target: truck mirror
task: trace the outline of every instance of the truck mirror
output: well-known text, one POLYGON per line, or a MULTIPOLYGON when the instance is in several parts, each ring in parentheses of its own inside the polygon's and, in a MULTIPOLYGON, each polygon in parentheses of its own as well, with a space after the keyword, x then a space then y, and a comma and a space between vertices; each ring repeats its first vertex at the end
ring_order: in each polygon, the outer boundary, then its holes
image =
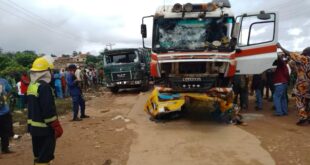
POLYGON ((141 32, 142 38, 147 38, 147 28, 146 24, 141 24, 141 32))
POLYGON ((266 14, 265 11, 261 11, 259 15, 257 15, 257 18, 261 20, 267 20, 271 18, 270 14, 266 14))
POLYGON ((235 23, 234 28, 232 34, 232 38, 238 38, 239 33, 240 29, 240 23, 235 23))

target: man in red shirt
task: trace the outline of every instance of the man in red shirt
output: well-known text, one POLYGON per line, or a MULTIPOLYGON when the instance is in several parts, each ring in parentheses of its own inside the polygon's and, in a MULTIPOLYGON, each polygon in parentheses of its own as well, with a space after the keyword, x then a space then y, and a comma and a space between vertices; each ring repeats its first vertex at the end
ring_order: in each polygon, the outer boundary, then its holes
POLYGON ((278 116, 283 116, 288 114, 287 98, 286 95, 288 85, 289 77, 289 72, 286 64, 284 60, 283 61, 283 56, 279 56, 276 63, 277 65, 277 67, 274 73, 273 84, 274 82, 274 92, 273 99, 275 107, 275 115, 278 116))
POLYGON ((21 93, 24 98, 22 98, 22 108, 23 108, 27 107, 25 105, 27 104, 27 100, 26 96, 28 87, 30 83, 30 80, 26 72, 23 72, 21 78, 20 83, 21 81, 21 85, 20 87, 21 93))

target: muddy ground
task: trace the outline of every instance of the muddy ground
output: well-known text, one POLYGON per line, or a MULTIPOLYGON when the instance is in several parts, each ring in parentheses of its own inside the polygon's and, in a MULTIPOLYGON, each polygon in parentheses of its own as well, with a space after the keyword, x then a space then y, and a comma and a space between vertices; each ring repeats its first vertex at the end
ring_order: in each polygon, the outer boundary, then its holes
MULTIPOLYGON (((57 142, 54 164, 59 165, 100 165, 105 164, 126 165, 138 165, 143 164, 147 165, 158 164, 180 165, 231 164, 241 165, 244 164, 281 164, 285 165, 290 164, 310 164, 310 158, 307 153, 310 153, 310 126, 299 127, 295 125, 296 113, 293 106, 294 102, 290 100, 290 111, 289 116, 281 117, 276 117, 272 116, 272 104, 264 99, 264 107, 263 111, 255 111, 253 105, 255 101, 251 97, 249 110, 243 113, 249 126, 239 126, 223 124, 211 121, 206 116, 205 112, 192 110, 188 116, 184 118, 172 121, 161 123, 156 123, 149 120, 148 116, 143 110, 143 106, 149 93, 141 93, 133 91, 123 91, 116 95, 107 92, 103 92, 99 95, 93 96, 91 100, 87 102, 87 111, 91 118, 78 122, 70 122, 71 114, 69 114, 60 118, 64 128, 64 135, 57 142)), ((30 135, 24 134, 21 139, 12 141, 11 147, 16 153, 8 155, 0 155, 0 165, 31 165, 33 160, 30 135)))

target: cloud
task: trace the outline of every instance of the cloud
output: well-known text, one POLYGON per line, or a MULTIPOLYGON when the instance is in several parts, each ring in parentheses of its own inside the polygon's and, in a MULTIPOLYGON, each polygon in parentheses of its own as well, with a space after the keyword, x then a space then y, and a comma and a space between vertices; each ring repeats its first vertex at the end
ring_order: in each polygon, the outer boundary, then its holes
POLYGON ((294 38, 294 42, 293 47, 294 50, 301 50, 302 48, 301 49, 300 44, 304 42, 306 40, 305 37, 301 37, 297 38, 294 38))
MULTIPOLYGON (((40 53, 67 54, 72 53, 72 51, 88 51, 97 54, 104 49, 107 43, 115 43, 114 47, 142 47, 140 31, 141 17, 154 14, 158 6, 163 4, 163 0, 155 0, 151 1, 139 0, 124 1, 118 0, 109 1, 97 0, 30 0, 26 1, 22 0, 8 0, 0 2, 0 20, 1 26, 0 31, 1 35, 0 42, 0 47, 6 50, 11 51, 34 50, 40 53), (31 12, 24 11, 18 5, 31 12)), ((291 0, 259 0, 255 1, 243 0, 231 0, 232 8, 236 15, 242 14, 246 12, 257 12, 261 10, 272 11, 277 11, 279 14, 279 39, 281 43, 289 49, 301 49, 305 47, 307 43, 301 42, 295 36, 310 36, 310 32, 306 26, 310 24, 308 19, 310 3, 303 0, 295 0, 293 4, 291 0)), ((188 2, 188 0, 166 0, 166 5, 170 5, 178 2, 183 4, 188 2)), ((207 2, 204 0, 191 0, 192 3, 207 2)), ((148 24, 148 31, 151 32, 151 24, 148 24)))
POLYGON ((294 36, 298 36, 302 33, 302 29, 298 28, 293 28, 288 30, 288 34, 294 36))

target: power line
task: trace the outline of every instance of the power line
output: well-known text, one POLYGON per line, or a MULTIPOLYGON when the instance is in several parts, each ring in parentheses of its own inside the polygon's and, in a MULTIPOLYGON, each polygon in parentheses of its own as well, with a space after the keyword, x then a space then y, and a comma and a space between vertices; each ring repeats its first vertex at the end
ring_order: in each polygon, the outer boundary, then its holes
POLYGON ((46 29, 54 33, 56 33, 60 36, 64 38, 65 36, 70 39, 75 41, 78 40, 82 41, 82 39, 78 37, 71 34, 65 33, 67 32, 60 31, 54 28, 52 28, 50 23, 49 23, 41 17, 37 17, 36 14, 33 13, 28 10, 21 7, 17 7, 17 5, 13 5, 7 2, 11 2, 13 1, 9 1, 3 2, 5 1, 1 1, 4 3, 1 3, 7 6, 5 7, 8 7, 14 10, 19 12, 16 12, 23 15, 19 15, 9 11, 10 10, 6 10, 3 8, 1 9, 8 13, 15 16, 16 17, 20 18, 29 22, 29 21, 38 25, 42 28, 46 29))
MULTIPOLYGON (((18 9, 18 10, 23 12, 24 13, 25 13, 38 20, 39 22, 44 24, 50 27, 52 26, 57 28, 57 25, 50 23, 50 21, 49 21, 35 13, 23 7, 12 0, 7 0, 11 5, 12 6, 13 4, 13 7, 18 9)), ((66 34, 67 35, 73 36, 72 37, 80 40, 83 41, 84 39, 79 37, 79 36, 74 35, 74 34, 62 31, 59 32, 66 34)))
POLYGON ((49 24, 51 23, 44 18, 33 12, 32 12, 29 10, 23 7, 15 2, 11 0, 7 0, 7 2, 14 6, 16 9, 16 7, 24 11, 25 13, 30 15, 31 17, 38 18, 38 20, 39 20, 47 24, 49 24))
MULTIPOLYGON (((29 19, 26 17, 22 17, 22 16, 12 12, 6 9, 0 7, 1 10, 9 14, 19 18, 25 21, 30 22, 34 24, 37 24, 39 26, 35 26, 33 27, 39 28, 37 27, 40 26, 42 30, 43 29, 54 33, 60 34, 58 33, 52 29, 51 29, 47 27, 45 27, 40 24, 38 24, 39 23, 32 21, 34 20, 29 19)), ((60 35, 58 36, 66 39, 70 39, 75 41, 77 41, 71 38, 68 38, 62 35, 60 35)))

